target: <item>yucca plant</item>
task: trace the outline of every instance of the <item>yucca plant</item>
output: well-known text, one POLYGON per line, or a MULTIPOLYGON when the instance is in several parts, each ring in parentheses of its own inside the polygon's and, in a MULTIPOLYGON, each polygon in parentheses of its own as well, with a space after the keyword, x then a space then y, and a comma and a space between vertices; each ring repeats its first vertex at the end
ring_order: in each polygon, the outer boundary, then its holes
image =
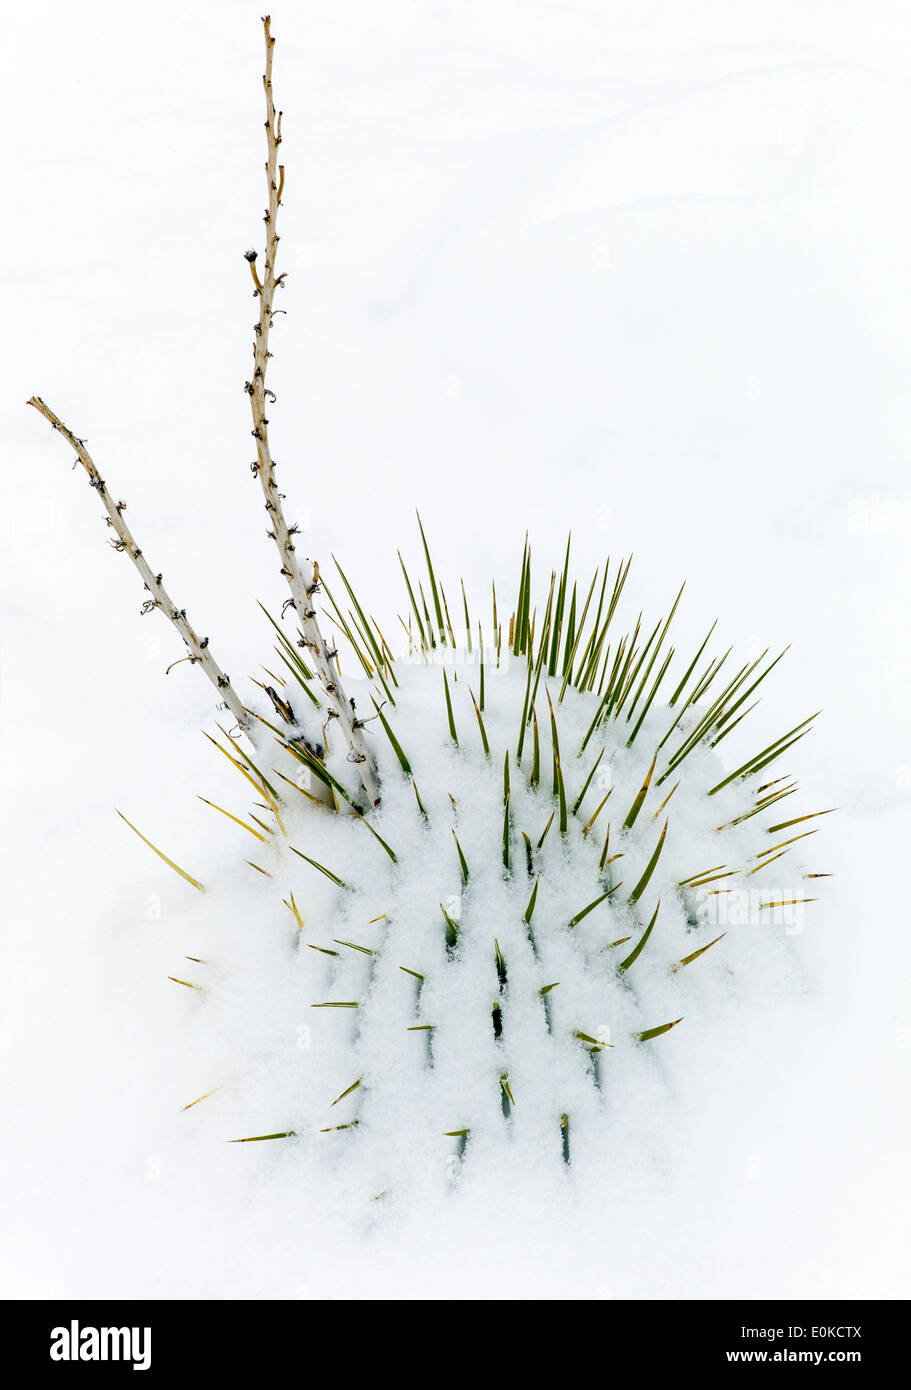
MULTIPOLYGON (((252 462, 290 595, 280 611, 265 611, 273 650, 247 704, 136 543, 117 499, 80 440, 38 396, 29 401, 71 445, 104 507, 114 547, 132 559, 147 590, 142 612, 161 611, 179 632, 189 661, 209 677, 228 716, 208 738, 233 769, 248 805, 209 801, 251 886, 246 938, 213 936, 205 904, 174 983, 201 994, 202 1017, 233 1036, 235 1073, 216 1077, 185 1109, 207 1102, 218 1134, 226 1092, 249 1121, 225 1141, 341 1145, 337 1157, 368 1152, 381 1192, 401 1181, 408 1165, 443 1171, 449 1160, 494 1161, 502 1144, 561 1167, 602 1142, 618 1071, 645 1075, 701 988, 720 976, 728 931, 763 933, 769 950, 814 895, 815 872, 805 857, 827 810, 796 810, 797 782, 783 770, 785 756, 809 731, 815 716, 803 717, 770 742, 727 758, 782 652, 742 662, 712 648, 714 623, 696 651, 677 652, 670 638, 682 588, 661 616, 620 633, 617 619, 631 560, 608 561, 582 583, 575 577, 569 541, 556 568, 539 573, 526 537, 511 602, 498 604, 495 587, 477 610, 478 576, 446 587, 418 517, 418 562, 402 558, 403 611, 381 626, 349 569, 336 561, 331 576, 299 555, 277 483, 269 436, 267 373, 277 290, 276 257, 284 168, 278 161, 282 125, 272 95, 273 40, 266 16, 266 247, 246 253, 259 308, 249 393, 256 453, 252 462), (306 1068, 288 1061, 288 1034, 305 1038, 306 1068)), ((124 821, 195 891, 207 887, 123 816, 124 821)), ((237 875, 225 869, 230 886, 213 894, 219 917, 237 875)))

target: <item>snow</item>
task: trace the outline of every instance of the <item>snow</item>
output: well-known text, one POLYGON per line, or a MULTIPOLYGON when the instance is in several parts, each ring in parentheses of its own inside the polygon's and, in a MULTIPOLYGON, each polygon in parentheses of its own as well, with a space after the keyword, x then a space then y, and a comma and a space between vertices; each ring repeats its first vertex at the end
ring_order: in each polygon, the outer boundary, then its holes
MULTIPOLYGON (((582 1098, 573 1168, 533 1139, 537 1078, 513 1063, 518 1144, 479 1133, 476 1157, 455 1168, 430 1140, 395 1141, 424 1039, 377 1010, 375 1048, 401 1067, 394 1113, 376 1116, 378 1147, 363 1158, 367 1128, 282 1143, 227 1145, 224 1139, 320 1118, 307 1096, 335 1097, 358 1077, 348 1052, 324 1066, 320 1039, 352 1027, 350 1017, 294 999, 293 922, 264 913, 261 877, 242 863, 246 836, 195 798, 240 809, 235 773, 198 733, 214 727, 210 689, 186 664, 163 678, 180 645, 158 617, 138 618, 142 592, 126 560, 106 548, 97 500, 25 399, 36 390, 87 442, 145 548, 245 696, 271 641, 256 598, 276 609, 284 595, 254 502, 245 381, 254 311, 242 254, 261 224, 260 13, 249 4, 73 8, 39 3, 8 18, 10 68, 2 87, 12 170, 4 185, 5 409, 3 710, 4 714, 3 1145, 3 1293, 95 1296, 456 1297, 899 1296, 906 1293, 909 1019, 903 864, 911 791, 907 646, 909 195, 900 176, 911 97, 911 28, 900 5, 415 4, 347 2, 272 13, 287 170, 282 248, 290 282, 274 338, 272 445, 309 553, 339 558, 378 616, 403 611, 396 548, 416 563, 413 506, 419 507, 451 594, 464 573, 473 606, 514 588, 526 528, 542 571, 572 529, 580 572, 634 550, 626 618, 663 612, 685 576, 676 646, 693 652, 717 614, 717 651, 791 650, 763 691, 743 756, 823 706, 819 727, 787 759, 803 786, 798 812, 830 806, 811 866, 836 873, 794 932, 736 932, 669 982, 640 957, 656 1006, 683 997, 684 1024, 631 1058, 601 1144, 582 1098), (204 899, 168 871, 113 814, 114 805, 210 888, 204 899), (210 998, 168 982, 178 963, 217 974, 210 998), (388 1174, 407 1174, 406 1190, 373 1203, 388 1174)), ((439 1060, 453 1074, 490 1076, 495 1041, 483 1025, 470 1034, 477 1056, 439 1060)), ((425 701, 418 668, 414 712, 445 737, 438 669, 425 701)), ((497 827, 467 817, 464 846, 478 856, 497 827)), ((306 901, 333 911, 333 890, 313 872, 306 901)), ((439 916, 435 884, 417 880, 412 891, 439 916)), ((353 824, 347 853, 366 854, 367 831, 353 824)), ((390 806, 389 843, 410 843, 390 806)), ((426 1013, 460 1005, 427 990, 426 1013)), ((379 988, 411 988, 397 970, 379 988)))

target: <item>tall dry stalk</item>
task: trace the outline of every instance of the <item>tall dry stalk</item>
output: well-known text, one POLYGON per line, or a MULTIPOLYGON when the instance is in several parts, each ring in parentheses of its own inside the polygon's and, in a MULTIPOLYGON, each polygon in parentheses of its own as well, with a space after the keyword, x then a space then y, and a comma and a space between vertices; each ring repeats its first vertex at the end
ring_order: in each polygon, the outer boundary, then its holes
POLYGON ((298 528, 287 524, 282 504, 283 494, 278 490, 269 440, 266 402, 276 398, 267 386, 270 332, 275 314, 274 297, 285 276, 275 274, 278 243, 277 219, 284 183, 284 166, 278 164, 278 148, 281 143, 281 111, 276 112, 272 87, 272 65, 274 44, 268 15, 263 18, 266 50, 266 68, 263 78, 266 106, 267 160, 265 164, 268 206, 265 213, 266 237, 263 277, 256 271, 257 252, 246 252, 260 306, 259 320, 255 326, 253 379, 245 384, 250 399, 258 459, 251 465, 260 482, 270 523, 269 536, 274 539, 281 558, 281 572, 288 582, 304 645, 309 650, 328 702, 330 716, 337 720, 349 749, 349 760, 357 764, 363 787, 372 805, 378 805, 380 797, 376 771, 353 700, 346 696, 339 673, 336 650, 329 648, 319 627, 313 599, 319 587, 319 566, 307 559, 301 567, 293 540, 298 528))
POLYGON ((39 396, 34 396, 28 401, 70 444, 89 477, 90 484, 98 493, 107 514, 107 524, 116 533, 112 543, 115 549, 129 555, 139 573, 150 596, 143 605, 142 613, 157 609, 167 617, 183 639, 188 651, 187 661, 199 666, 218 691, 221 699, 233 715, 238 725, 250 739, 254 741, 250 716, 226 675, 215 660, 207 637, 199 638, 186 616, 186 609, 180 609, 164 588, 161 573, 155 573, 133 536, 123 516, 127 504, 121 500, 115 501, 86 448, 85 441, 74 434, 39 396))

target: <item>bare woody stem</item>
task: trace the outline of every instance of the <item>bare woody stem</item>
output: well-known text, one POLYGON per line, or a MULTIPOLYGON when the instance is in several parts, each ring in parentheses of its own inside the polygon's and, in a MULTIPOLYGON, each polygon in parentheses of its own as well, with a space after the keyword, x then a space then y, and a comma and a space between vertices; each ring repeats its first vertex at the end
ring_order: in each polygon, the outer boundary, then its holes
POLYGON ((114 548, 129 555, 143 580, 146 589, 151 596, 143 605, 142 613, 158 609, 167 617, 183 639, 189 654, 185 659, 200 666, 245 734, 253 741, 250 717, 230 682, 213 657, 207 637, 200 639, 187 619, 185 610, 178 608, 163 586, 161 573, 155 574, 135 540, 123 517, 126 504, 113 498, 82 441, 54 414, 40 397, 34 395, 28 402, 65 438, 75 451, 89 478, 90 484, 98 493, 107 514, 107 523, 117 538, 111 542, 114 548))
POLYGON ((267 157, 266 168, 268 206, 265 214, 266 242, 263 277, 256 272, 256 252, 246 252, 260 306, 259 320, 255 326, 253 379, 245 385, 251 401, 257 459, 252 468, 259 478, 270 523, 269 537, 275 540, 281 559, 281 572, 287 579, 305 647, 309 650, 329 703, 329 716, 337 720, 349 748, 349 760, 356 763, 363 786, 372 806, 379 804, 379 787, 374 761, 367 747, 362 720, 358 718, 353 701, 346 697, 338 670, 336 651, 328 648, 319 627, 312 598, 319 588, 319 566, 306 559, 302 570, 292 539, 298 528, 287 526, 269 443, 266 398, 276 399, 266 384, 269 350, 269 336, 275 312, 274 296, 285 275, 276 276, 275 267, 278 243, 277 218, 284 182, 284 166, 278 166, 278 147, 281 142, 281 112, 276 113, 272 90, 272 60, 275 41, 270 32, 270 16, 263 18, 266 49, 266 70, 263 78, 266 102, 267 157))

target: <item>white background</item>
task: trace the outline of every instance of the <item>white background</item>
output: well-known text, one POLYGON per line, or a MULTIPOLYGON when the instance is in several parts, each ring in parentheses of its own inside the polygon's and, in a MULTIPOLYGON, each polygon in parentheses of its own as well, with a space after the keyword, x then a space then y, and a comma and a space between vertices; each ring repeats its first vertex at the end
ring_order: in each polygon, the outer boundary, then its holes
POLYGON ((3 1022, 2 1287, 5 1294, 166 1295, 896 1296, 908 1293, 908 826, 911 779, 908 640, 909 438, 911 29, 905 5, 881 3, 416 3, 344 0, 276 6, 276 98, 285 107, 283 260, 289 283, 274 338, 272 436, 282 482, 314 556, 343 555, 382 612, 400 608, 395 547, 414 547, 415 504, 450 573, 513 580, 526 528, 545 566, 570 528, 585 564, 633 550, 637 600, 654 612, 688 578, 682 629, 697 639, 716 615, 726 641, 793 646, 763 707, 773 734, 822 707, 825 714, 794 765, 814 802, 843 808, 824 828, 829 883, 800 943, 807 990, 800 1001, 745 997, 742 1012, 703 1020, 676 1102, 671 1160, 646 1171, 631 1161, 610 1193, 582 1193, 553 1211, 521 1192, 468 1218, 447 1212, 352 1236, 314 1201, 289 1210, 279 1181, 257 1206, 226 1160, 162 1136, 177 1103, 182 1011, 142 912, 148 893, 174 890, 110 809, 161 827, 194 864, 218 863, 210 815, 192 796, 211 784, 210 691, 186 665, 163 677, 180 644, 155 616, 139 621, 140 587, 126 560, 107 549, 97 501, 26 398, 37 391, 87 442, 148 554, 237 682, 269 649, 256 598, 283 598, 253 490, 246 379, 255 306, 242 250, 263 238, 260 8, 245 3, 3 5, 2 511, 3 1022))

